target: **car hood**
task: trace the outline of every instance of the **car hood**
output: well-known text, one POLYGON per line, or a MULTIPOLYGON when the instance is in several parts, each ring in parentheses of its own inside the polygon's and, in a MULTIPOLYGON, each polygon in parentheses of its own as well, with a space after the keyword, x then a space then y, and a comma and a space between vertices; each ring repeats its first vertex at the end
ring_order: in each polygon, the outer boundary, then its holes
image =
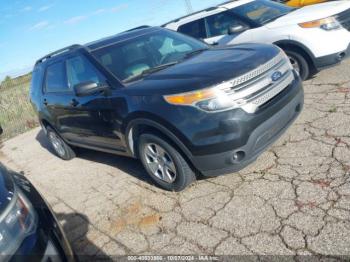
POLYGON ((333 16, 337 14, 350 8, 350 1, 335 1, 333 2, 329 2, 306 6, 293 11, 286 15, 266 25, 266 27, 271 28, 279 27, 311 21, 328 17, 333 16))
POLYGON ((148 76, 142 80, 130 84, 125 90, 131 94, 143 95, 160 94, 170 94, 190 91, 198 89, 205 88, 242 75, 254 69, 270 60, 280 52, 278 48, 272 45, 258 44, 244 44, 240 45, 216 48, 212 48, 202 52, 186 60, 168 68, 148 76))
POLYGON ((3 211, 4 211, 11 201, 13 197, 14 193, 14 183, 12 178, 10 175, 8 170, 0 163, 0 216, 3 211))

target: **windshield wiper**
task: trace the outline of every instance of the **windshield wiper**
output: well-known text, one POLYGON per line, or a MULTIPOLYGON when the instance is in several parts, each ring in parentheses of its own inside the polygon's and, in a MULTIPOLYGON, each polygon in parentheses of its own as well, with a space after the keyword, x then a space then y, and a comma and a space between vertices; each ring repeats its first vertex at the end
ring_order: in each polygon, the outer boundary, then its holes
POLYGON ((126 83, 140 79, 146 76, 164 69, 173 65, 177 64, 180 61, 174 61, 176 62, 172 62, 164 64, 159 65, 155 67, 143 70, 140 74, 133 76, 130 77, 124 80, 125 84, 126 83))
POLYGON ((210 48, 203 48, 199 49, 186 53, 184 57, 185 59, 189 58, 194 55, 198 54, 209 49, 210 48))

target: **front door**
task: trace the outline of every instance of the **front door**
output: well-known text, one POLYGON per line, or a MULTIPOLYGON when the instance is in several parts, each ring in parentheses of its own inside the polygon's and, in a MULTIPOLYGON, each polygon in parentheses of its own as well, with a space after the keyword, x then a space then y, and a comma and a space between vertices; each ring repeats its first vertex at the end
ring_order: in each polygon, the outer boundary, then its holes
POLYGON ((235 39, 242 35, 247 33, 245 31, 243 32, 230 34, 230 28, 240 26, 249 30, 249 26, 233 14, 229 12, 222 12, 217 14, 212 15, 205 18, 205 23, 206 27, 207 37, 205 40, 208 44, 215 45, 224 45, 231 44, 235 43, 235 39))
MULTIPOLYGON (((74 136, 78 143, 84 144, 87 146, 118 150, 124 150, 119 132, 115 128, 115 112, 119 109, 112 105, 110 97, 105 95, 103 92, 90 95, 81 97, 74 96, 70 105, 68 105, 67 110, 71 112, 72 117, 68 118, 69 123, 65 124, 71 127, 72 132, 77 135, 74 136)), ((82 83, 92 81, 98 84, 103 84, 107 81, 104 76, 98 70, 83 54, 80 54, 67 58, 66 63, 66 71, 69 88, 74 90, 74 86, 82 83)))

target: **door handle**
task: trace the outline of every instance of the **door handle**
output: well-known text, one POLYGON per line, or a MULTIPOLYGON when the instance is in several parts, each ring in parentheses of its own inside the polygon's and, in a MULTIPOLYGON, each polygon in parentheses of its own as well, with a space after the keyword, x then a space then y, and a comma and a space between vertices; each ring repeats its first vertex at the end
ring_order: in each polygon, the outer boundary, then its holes
POLYGON ((76 99, 73 98, 70 103, 71 106, 75 107, 80 104, 79 103, 76 99))
POLYGON ((48 104, 48 103, 47 99, 45 99, 44 98, 43 103, 46 107, 48 104))

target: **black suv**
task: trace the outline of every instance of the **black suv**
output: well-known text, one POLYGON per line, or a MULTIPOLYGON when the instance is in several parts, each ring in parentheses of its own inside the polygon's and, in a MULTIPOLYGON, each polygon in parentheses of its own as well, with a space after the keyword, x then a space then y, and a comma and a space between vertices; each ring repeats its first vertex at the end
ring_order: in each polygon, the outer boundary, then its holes
POLYGON ((31 89, 31 100, 39 116, 40 122, 58 156, 66 160, 72 159, 75 155, 74 147, 83 147, 141 159, 145 168, 154 181, 164 189, 180 191, 196 179, 196 173, 211 176, 237 171, 248 165, 269 145, 279 137, 298 115, 303 105, 303 90, 299 76, 293 69, 285 54, 277 46, 258 44, 245 44, 227 47, 211 47, 190 37, 160 27, 140 27, 83 46, 75 45, 54 52, 37 61, 34 68, 31 89))

